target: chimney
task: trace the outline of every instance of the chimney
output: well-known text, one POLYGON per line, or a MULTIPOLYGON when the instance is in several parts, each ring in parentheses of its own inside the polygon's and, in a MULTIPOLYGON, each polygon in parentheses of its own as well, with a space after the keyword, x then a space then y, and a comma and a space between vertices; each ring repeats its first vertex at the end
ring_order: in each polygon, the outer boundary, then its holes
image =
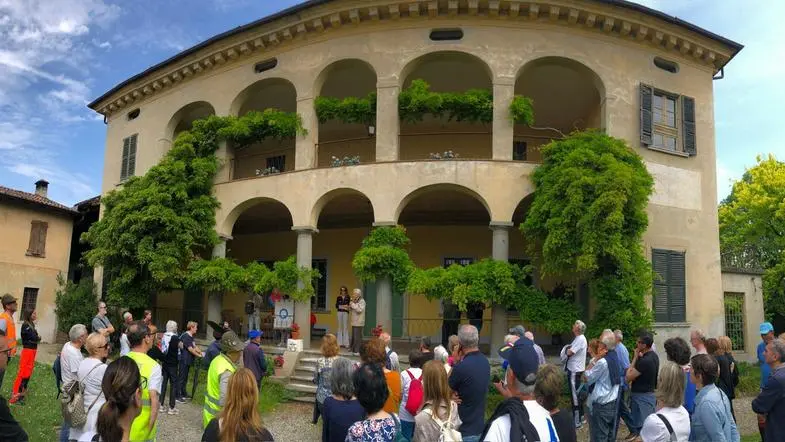
POLYGON ((38 180, 35 184, 36 187, 35 194, 45 198, 47 198, 48 186, 49 183, 45 180, 41 179, 42 180, 38 180))

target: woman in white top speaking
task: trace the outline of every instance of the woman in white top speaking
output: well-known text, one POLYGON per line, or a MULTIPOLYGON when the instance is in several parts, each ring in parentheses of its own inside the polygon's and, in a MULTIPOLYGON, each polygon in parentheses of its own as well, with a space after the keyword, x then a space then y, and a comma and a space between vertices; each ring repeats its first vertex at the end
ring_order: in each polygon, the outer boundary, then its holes
POLYGON ((657 402, 655 414, 651 414, 645 420, 640 435, 644 442, 688 442, 690 434, 690 415, 682 405, 686 380, 681 367, 667 360, 660 368, 656 393, 657 402))
POLYGON ((107 337, 97 331, 87 337, 85 346, 89 356, 80 363, 77 374, 77 378, 84 388, 83 398, 85 411, 87 412, 87 421, 83 427, 73 427, 70 431, 69 440, 91 441, 96 433, 96 425, 99 410, 106 400, 102 392, 102 382, 107 366, 103 361, 108 357, 109 348, 107 337))

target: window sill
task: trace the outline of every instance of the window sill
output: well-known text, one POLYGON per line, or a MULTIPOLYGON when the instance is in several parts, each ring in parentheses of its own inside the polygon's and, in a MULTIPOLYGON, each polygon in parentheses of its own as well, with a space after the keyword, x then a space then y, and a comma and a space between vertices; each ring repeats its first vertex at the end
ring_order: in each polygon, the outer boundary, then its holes
POLYGON ((43 258, 47 257, 43 254, 33 253, 28 251, 27 253, 26 251, 26 256, 31 257, 39 258, 43 258))
POLYGON ((311 311, 316 314, 330 314, 332 310, 328 309, 316 309, 312 308, 311 311))
POLYGON ((691 323, 689 322, 654 322, 653 326, 656 328, 689 328, 691 327, 691 323))
POLYGON ((645 146, 650 150, 681 157, 688 158, 691 156, 688 153, 680 151, 674 151, 662 148, 660 148, 649 145, 650 146, 645 146))

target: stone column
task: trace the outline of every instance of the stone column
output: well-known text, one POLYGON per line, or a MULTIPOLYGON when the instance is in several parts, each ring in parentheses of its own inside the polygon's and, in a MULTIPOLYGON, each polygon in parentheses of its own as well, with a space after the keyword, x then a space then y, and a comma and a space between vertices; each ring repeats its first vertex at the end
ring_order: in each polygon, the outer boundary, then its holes
POLYGON ((298 98, 297 105, 297 113, 301 116, 303 128, 308 131, 306 135, 297 135, 296 140, 295 163, 295 170, 301 170, 313 168, 318 164, 317 151, 318 133, 319 127, 314 106, 314 97, 298 98))
POLYGON ((220 141, 218 150, 216 152, 216 156, 219 161, 218 169, 214 181, 216 183, 221 183, 230 181, 233 179, 234 167, 234 154, 233 149, 229 147, 227 141, 220 141))
POLYGON ((387 277, 379 278, 376 282, 376 320, 377 324, 381 325, 383 330, 388 333, 391 333, 392 328, 392 280, 390 276, 385 276, 387 277))
POLYGON ((400 90, 397 80, 389 80, 385 81, 380 81, 377 86, 377 109, 376 132, 376 161, 397 161, 399 158, 399 138, 400 124, 398 110, 398 98, 400 90))
MULTIPOLYGON (((218 292, 208 292, 207 309, 207 320, 212 321, 221 325, 222 298, 223 294, 218 292)), ((214 246, 212 253, 212 258, 225 258, 226 254, 227 244, 226 245, 227 238, 221 237, 219 243, 214 246)), ((210 339, 212 339, 212 335, 208 333, 210 339)), ((207 327, 205 324, 206 329, 207 331, 207 327)))
MULTIPOLYGON (((493 233, 492 259, 502 261, 508 261, 509 255, 509 230, 514 224, 510 222, 491 222, 490 227, 493 233)), ((507 332, 507 310, 506 306, 500 305, 493 305, 492 310, 491 337, 491 345, 490 349, 492 357, 497 357, 496 350, 504 344, 504 337, 507 332)))
POLYGON ((514 96, 515 82, 514 78, 506 78, 497 78, 493 86, 493 103, 494 109, 493 113, 492 158, 495 160, 512 160, 514 125, 510 117, 509 108, 511 102, 514 96))
MULTIPOLYGON (((312 244, 313 234, 318 231, 313 227, 293 227, 292 229, 297 232, 297 245, 296 258, 298 267, 304 267, 311 268, 312 264, 312 244)), ((311 333, 310 326, 311 300, 305 301, 297 301, 295 304, 295 316, 294 320, 300 327, 300 335, 303 342, 303 346, 306 350, 310 348, 311 333)), ((297 285, 302 286, 305 281, 300 281, 297 285)))

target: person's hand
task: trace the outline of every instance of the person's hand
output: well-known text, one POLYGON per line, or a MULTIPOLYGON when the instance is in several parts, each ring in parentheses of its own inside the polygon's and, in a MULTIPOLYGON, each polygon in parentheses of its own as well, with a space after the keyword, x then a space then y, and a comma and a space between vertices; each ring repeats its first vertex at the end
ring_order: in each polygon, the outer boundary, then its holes
POLYGON ((506 399, 512 397, 512 394, 506 386, 501 381, 499 382, 493 383, 494 386, 499 393, 501 395, 506 399))
POLYGON ((459 395, 455 392, 453 392, 452 395, 452 401, 459 405, 463 402, 462 401, 459 395))

